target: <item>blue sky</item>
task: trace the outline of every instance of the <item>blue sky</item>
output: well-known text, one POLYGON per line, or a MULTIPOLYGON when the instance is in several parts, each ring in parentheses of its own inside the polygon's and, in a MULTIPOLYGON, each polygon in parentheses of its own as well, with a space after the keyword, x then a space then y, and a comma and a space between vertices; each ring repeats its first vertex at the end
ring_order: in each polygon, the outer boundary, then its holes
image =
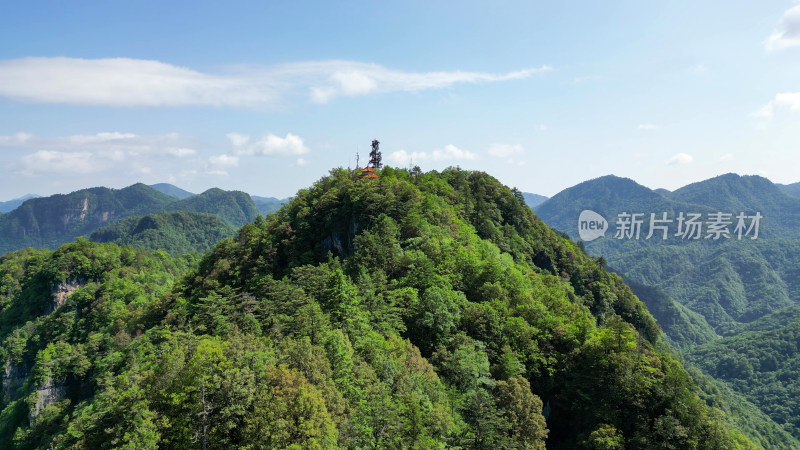
POLYGON ((800 3, 785 1, 669 2, 315 2, 3 2, 0 13, 0 201, 31 193, 46 195, 93 186, 123 187, 136 182, 169 182, 197 193, 213 186, 282 198, 322 177, 330 168, 354 166, 354 153, 366 154, 371 140, 380 139, 385 163, 405 167, 412 161, 427 170, 456 166, 487 171, 508 185, 548 196, 582 181, 611 173, 630 177, 647 186, 673 188, 724 173, 760 174, 783 184, 800 179, 800 3))

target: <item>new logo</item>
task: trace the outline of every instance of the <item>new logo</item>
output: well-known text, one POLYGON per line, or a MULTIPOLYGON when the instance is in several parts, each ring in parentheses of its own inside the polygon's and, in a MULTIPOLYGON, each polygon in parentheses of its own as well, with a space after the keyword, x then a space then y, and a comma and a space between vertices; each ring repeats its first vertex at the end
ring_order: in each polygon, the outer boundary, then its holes
POLYGON ((608 222, 599 214, 590 210, 585 210, 580 213, 578 221, 578 230, 580 238, 584 241, 588 242, 604 236, 608 228, 608 222))

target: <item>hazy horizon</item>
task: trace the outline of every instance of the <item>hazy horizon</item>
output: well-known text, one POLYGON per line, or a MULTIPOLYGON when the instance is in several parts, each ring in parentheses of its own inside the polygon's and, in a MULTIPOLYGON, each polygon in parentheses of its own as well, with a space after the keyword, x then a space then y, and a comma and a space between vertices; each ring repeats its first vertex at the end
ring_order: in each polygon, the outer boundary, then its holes
MULTIPOLYGON (((241 190, 222 186, 210 186, 201 190, 193 191, 175 183, 163 182, 145 183, 141 181, 130 183, 118 186, 87 186, 81 187, 67 191, 45 194, 41 194, 34 192, 30 192, 14 198, 0 198, 0 202, 12 200, 16 200, 24 196, 31 195, 36 195, 42 197, 59 194, 66 194, 80 190, 98 187, 103 187, 115 189, 121 189, 139 183, 143 183, 151 186, 163 183, 172 185, 176 187, 190 192, 193 194, 199 194, 209 189, 218 188, 225 190, 241 190)), ((565 190, 587 181, 606 176, 615 176, 623 178, 630 178, 638 184, 652 190, 662 189, 664 187, 656 186, 657 187, 649 186, 632 177, 625 177, 612 173, 586 179, 558 190, 549 195, 536 192, 531 192, 521 188, 521 192, 540 195, 550 198, 559 193, 565 190)), ((243 191, 252 196, 277 198, 279 200, 295 196, 296 191, 290 195, 280 196, 262 193, 243 191)), ((727 172, 690 182, 670 189, 664 188, 673 191, 685 186, 727 174, 733 172, 727 172)), ((763 177, 775 184, 792 184, 796 182, 780 183, 772 180, 767 177, 763 177)), ((739 176, 750 176, 747 174, 743 174, 733 173, 739 176)), ((751 174, 757 176, 764 176, 759 174, 751 174)), ((325 176, 322 173, 320 177, 325 176)))

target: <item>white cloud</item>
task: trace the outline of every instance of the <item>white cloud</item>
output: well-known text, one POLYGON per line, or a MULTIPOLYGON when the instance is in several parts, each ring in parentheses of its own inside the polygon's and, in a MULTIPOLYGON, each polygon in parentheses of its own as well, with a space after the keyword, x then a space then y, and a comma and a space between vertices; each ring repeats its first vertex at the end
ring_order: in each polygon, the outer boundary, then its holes
POLYGON ((22 101, 127 107, 158 106, 200 106, 266 108, 277 107, 285 96, 299 94, 307 95, 310 100, 317 103, 325 103, 339 96, 354 96, 401 91, 410 92, 446 88, 456 84, 497 82, 523 79, 549 71, 550 67, 544 66, 501 74, 457 71, 443 72, 409 72, 391 69, 375 64, 337 60, 304 62, 265 67, 241 66, 224 74, 210 74, 157 61, 126 58, 86 59, 60 57, 50 58, 31 58, 0 61, 0 95, 22 101))
POLYGON ((5 136, 0 136, 0 146, 19 146, 23 145, 27 142, 34 137, 32 134, 21 132, 14 133, 16 134, 5 136))
POLYGON ((220 76, 206 74, 157 61, 122 58, 98 59, 57 58, 24 58, 0 62, 0 95, 15 99, 40 102, 114 106, 193 106, 200 105, 223 106, 252 106, 274 101, 277 95, 273 86, 240 76, 220 76))
POLYGON ((338 95, 347 95, 351 96, 368 94, 378 89, 378 83, 374 78, 361 71, 353 70, 346 70, 348 71, 336 72, 330 76, 330 85, 322 87, 311 87, 310 95, 313 101, 319 103, 326 103, 332 98, 338 95))
POLYGON ((273 134, 268 134, 257 141, 246 147, 241 147, 237 150, 239 154, 246 155, 269 156, 296 156, 306 154, 310 151, 304 143, 303 138, 288 132, 284 138, 273 134))
POLYGON ((45 173, 67 176, 101 172, 105 170, 148 173, 151 166, 167 167, 171 164, 184 165, 198 153, 195 149, 188 147, 193 140, 174 133, 150 136, 142 136, 131 133, 105 132, 89 135, 75 135, 55 137, 44 137, 22 132, 9 135, 0 135, 0 147, 24 153, 16 162, 9 164, 9 169, 28 176, 45 173))
POLYGON ((718 162, 723 162, 728 161, 734 159, 734 155, 732 153, 728 153, 719 158, 718 162))
POLYGON ((638 125, 638 129, 643 130, 654 130, 659 128, 659 126, 655 124, 649 123, 643 123, 638 125))
POLYGON ((471 152, 459 148, 451 144, 447 144, 444 149, 437 149, 433 151, 432 159, 435 161, 454 160, 473 160, 477 159, 477 155, 471 152))
POLYGON ((188 156, 192 156, 196 154, 196 150, 189 148, 166 148, 166 153, 180 158, 188 156))
POLYGON ((422 152, 408 152, 404 150, 395 151, 388 155, 388 160, 394 165, 402 167, 412 164, 418 164, 427 161, 433 161, 437 162, 444 161, 469 160, 475 160, 478 158, 475 153, 461 149, 453 145, 449 144, 442 149, 435 149, 432 153, 422 152))
POLYGON ((494 144, 489 147, 487 152, 489 155, 502 158, 507 158, 513 155, 523 154, 523 149, 521 145, 517 144, 512 145, 506 144, 494 144))
POLYGON ((46 150, 40 150, 22 157, 18 168, 19 172, 29 176, 37 173, 83 175, 99 172, 105 169, 108 166, 101 161, 97 161, 94 155, 88 152, 69 152, 46 150))
POLYGON ((671 165, 682 164, 688 164, 693 162, 693 157, 685 153, 678 153, 668 160, 667 164, 671 165))
POLYGON ((70 143, 81 145, 101 143, 117 142, 128 141, 137 137, 137 135, 130 133, 108 132, 101 132, 94 135, 75 135, 67 137, 70 143))
POLYGON ((413 164, 421 163, 429 159, 430 155, 425 152, 413 152, 409 153, 404 150, 400 150, 390 153, 388 159, 394 166, 403 167, 413 164))
POLYGON ((239 162, 239 157, 225 154, 215 156, 210 156, 209 161, 210 165, 214 167, 234 167, 238 166, 239 162))
POLYGON ((231 132, 226 135, 231 142, 235 147, 240 147, 244 145, 249 142, 250 136, 235 132, 231 132))
POLYGON ((770 36, 765 40, 765 46, 767 51, 773 51, 791 47, 800 46, 800 4, 791 8, 785 12, 779 21, 776 28, 770 36))
POLYGON ((772 100, 759 110, 752 114, 753 117, 769 120, 774 116, 776 109, 786 108, 793 111, 800 111, 800 92, 795 92, 791 93, 778 93, 773 100, 772 100))
POLYGON ((549 66, 544 66, 501 74, 456 71, 448 72, 428 72, 424 73, 406 72, 389 69, 379 65, 344 61, 332 61, 317 63, 307 63, 316 67, 312 70, 322 73, 331 72, 327 79, 310 85, 310 95, 313 102, 325 103, 338 96, 350 96, 400 91, 411 92, 444 88, 460 83, 470 83, 468 84, 495 82, 523 79, 552 70, 549 66))
MULTIPOLYGON (((9 135, 0 135, 0 149, 6 148, 20 155, 6 166, 9 171, 28 176, 43 174, 57 174, 63 177, 75 176, 101 172, 152 175, 163 174, 161 181, 173 173, 181 173, 181 179, 192 178, 201 174, 216 175, 228 175, 229 170, 240 166, 242 155, 269 155, 298 157, 310 152, 300 136, 289 133, 282 137, 270 134, 255 140, 243 134, 231 133, 227 135, 232 144, 239 144, 226 153, 208 156, 201 153, 196 146, 203 144, 196 139, 174 133, 158 135, 139 135, 132 133, 106 132, 55 137, 45 137, 21 132, 9 135)), ((299 157, 296 165, 306 165, 307 161, 299 157)))
POLYGON ((209 175, 228 176, 229 174, 227 170, 229 168, 238 167, 239 163, 239 157, 234 155, 223 154, 219 155, 209 156, 204 173, 209 175))
POLYGON ((53 137, 45 137, 21 132, 10 135, 0 136, 0 147, 46 149, 91 150, 114 151, 126 151, 134 154, 138 153, 159 152, 174 156, 189 156, 194 150, 187 147, 192 141, 176 133, 147 136, 142 136, 131 133, 109 132, 102 132, 91 135, 76 135, 53 137))

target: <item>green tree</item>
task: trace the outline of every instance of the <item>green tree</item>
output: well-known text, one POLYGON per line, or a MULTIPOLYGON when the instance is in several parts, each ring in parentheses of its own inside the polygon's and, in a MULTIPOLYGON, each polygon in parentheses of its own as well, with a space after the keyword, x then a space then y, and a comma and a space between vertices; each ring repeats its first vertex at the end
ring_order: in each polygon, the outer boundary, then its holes
POLYGON ((497 402, 503 410, 510 427, 510 439, 516 444, 516 448, 523 449, 544 449, 547 432, 546 422, 542 414, 543 405, 540 398, 531 392, 528 380, 523 377, 518 376, 505 381, 498 381, 496 388, 497 392, 496 397, 497 402))

